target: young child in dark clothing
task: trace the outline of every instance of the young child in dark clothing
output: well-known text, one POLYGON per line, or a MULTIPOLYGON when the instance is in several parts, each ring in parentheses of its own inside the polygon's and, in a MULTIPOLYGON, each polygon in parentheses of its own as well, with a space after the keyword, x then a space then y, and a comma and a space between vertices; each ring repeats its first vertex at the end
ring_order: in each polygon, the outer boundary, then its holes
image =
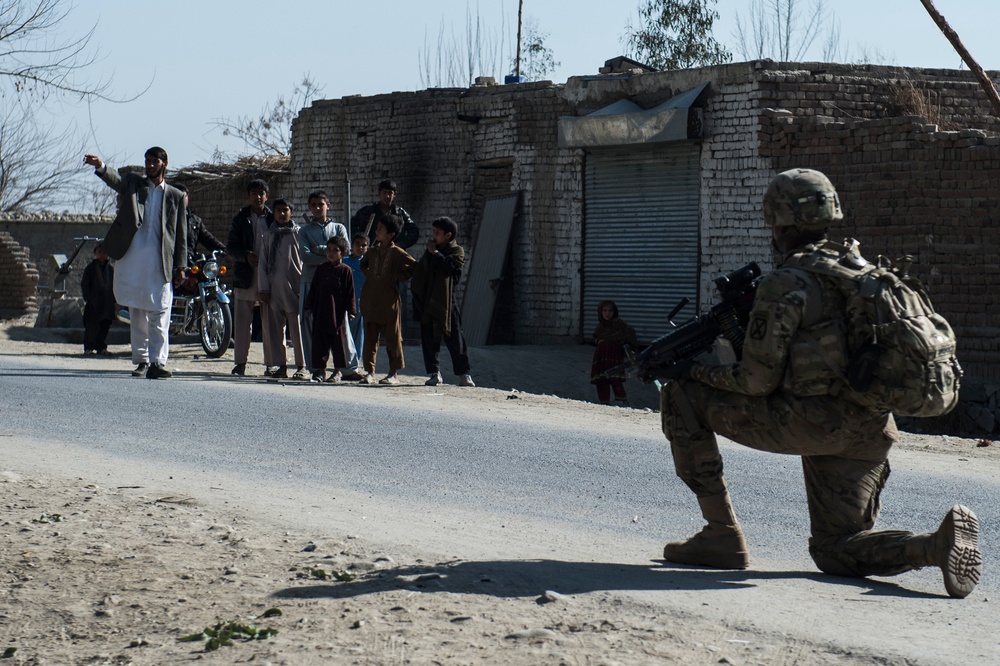
POLYGON ((633 350, 638 347, 635 329, 618 317, 618 310, 614 301, 604 300, 598 306, 598 323, 593 335, 596 346, 591 369, 591 383, 596 386, 599 402, 610 405, 610 394, 613 389, 617 402, 628 403, 623 381, 627 378, 623 371, 610 376, 601 376, 604 372, 624 362, 625 358, 624 346, 629 345, 633 350))
POLYGON ((341 370, 347 366, 346 349, 346 337, 350 335, 348 321, 357 315, 352 269, 341 261, 348 252, 347 240, 340 236, 333 236, 327 241, 326 250, 327 262, 317 267, 304 302, 304 311, 312 314, 312 353, 313 381, 335 383, 341 382, 341 370), (332 355, 334 371, 329 378, 325 378, 325 368, 332 355))
POLYGON ((425 252, 414 269, 411 287, 415 311, 420 322, 421 342, 426 371, 429 377, 424 385, 435 386, 442 382, 439 361, 440 344, 443 338, 451 355, 454 372, 458 378, 458 386, 475 386, 470 374, 470 363, 467 343, 462 333, 460 315, 454 297, 454 288, 461 276, 465 260, 464 250, 455 240, 458 229, 457 224, 449 217, 441 217, 432 222, 432 238, 428 241, 425 252))
POLYGON ((94 258, 83 272, 81 286, 85 306, 83 315, 84 325, 84 354, 108 354, 106 340, 115 316, 115 299, 113 287, 114 270, 101 243, 94 248, 94 258))

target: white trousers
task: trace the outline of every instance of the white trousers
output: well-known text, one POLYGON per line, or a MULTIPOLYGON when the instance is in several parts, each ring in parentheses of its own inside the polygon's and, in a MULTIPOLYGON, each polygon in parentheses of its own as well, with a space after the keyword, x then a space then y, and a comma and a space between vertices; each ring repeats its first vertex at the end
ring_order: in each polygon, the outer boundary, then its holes
POLYGON ((130 307, 130 333, 132 353, 132 362, 137 365, 141 363, 154 363, 165 366, 168 358, 169 348, 168 336, 169 338, 170 310, 156 311, 130 307))

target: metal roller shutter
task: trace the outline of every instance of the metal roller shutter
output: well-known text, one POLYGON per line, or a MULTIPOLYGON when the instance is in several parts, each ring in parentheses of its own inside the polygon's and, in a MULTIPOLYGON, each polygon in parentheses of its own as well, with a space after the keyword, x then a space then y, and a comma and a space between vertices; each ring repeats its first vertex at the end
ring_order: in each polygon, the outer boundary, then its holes
POLYGON ((586 159, 584 204, 584 241, 582 283, 583 336, 590 336, 597 323, 597 304, 606 299, 615 300, 621 317, 636 329, 640 342, 647 343, 668 331, 667 314, 685 296, 692 301, 678 317, 681 322, 697 313, 699 222, 700 144, 678 143, 644 149, 638 148, 587 151, 586 159))

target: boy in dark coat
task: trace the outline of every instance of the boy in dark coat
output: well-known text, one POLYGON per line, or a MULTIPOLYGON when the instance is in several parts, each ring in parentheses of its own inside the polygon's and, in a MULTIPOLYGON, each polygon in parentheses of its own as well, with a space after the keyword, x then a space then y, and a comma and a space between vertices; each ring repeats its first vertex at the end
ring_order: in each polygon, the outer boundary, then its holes
POLYGON ((348 321, 357 315, 352 269, 341 261, 348 251, 347 240, 340 236, 333 236, 327 242, 327 262, 317 267, 304 302, 304 311, 311 313, 313 323, 311 352, 313 372, 312 381, 341 382, 341 370, 347 366, 345 346, 349 332, 348 321), (332 352, 334 371, 329 378, 325 378, 325 369, 332 352))
POLYGON ((109 263, 108 256, 102 244, 98 243, 94 249, 94 258, 83 272, 81 286, 85 306, 83 315, 84 323, 84 354, 108 354, 106 341, 109 330, 115 316, 115 298, 113 288, 114 269, 109 263))
POLYGON ((411 286, 416 314, 420 322, 421 342, 426 371, 430 378, 424 383, 429 386, 435 386, 442 382, 439 361, 439 352, 442 339, 446 342, 459 386, 475 386, 470 374, 468 347, 461 329, 461 321, 457 305, 454 298, 454 288, 461 276, 465 260, 464 249, 456 243, 457 224, 449 217, 441 217, 432 222, 432 236, 421 259, 415 267, 411 286))

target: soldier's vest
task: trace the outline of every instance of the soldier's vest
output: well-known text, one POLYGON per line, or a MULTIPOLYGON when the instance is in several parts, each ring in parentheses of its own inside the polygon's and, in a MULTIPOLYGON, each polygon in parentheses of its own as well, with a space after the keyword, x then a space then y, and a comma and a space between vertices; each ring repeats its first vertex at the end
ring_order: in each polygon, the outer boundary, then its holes
MULTIPOLYGON (((936 313, 922 284, 905 273, 909 263, 894 267, 883 257, 874 265, 861 258, 856 241, 851 240, 843 244, 827 241, 804 252, 793 254, 782 264, 782 268, 791 268, 831 278, 837 282, 844 297, 847 351, 846 375, 838 378, 844 398, 878 412, 893 412, 899 415, 925 417, 946 414, 957 404, 962 371, 955 356, 956 342, 954 333, 946 320, 936 313)), ((827 353, 825 358, 831 372, 844 367, 843 360, 827 353)), ((818 350, 823 347, 817 339, 812 346, 818 350)), ((803 337, 809 343, 810 332, 805 330, 803 337)))
POLYGON ((786 391, 798 397, 807 397, 831 395, 838 396, 845 391, 848 360, 846 325, 844 318, 845 300, 836 281, 820 277, 814 273, 783 265, 781 270, 796 273, 806 289, 804 310, 798 328, 789 343, 788 361, 782 387, 786 391))

